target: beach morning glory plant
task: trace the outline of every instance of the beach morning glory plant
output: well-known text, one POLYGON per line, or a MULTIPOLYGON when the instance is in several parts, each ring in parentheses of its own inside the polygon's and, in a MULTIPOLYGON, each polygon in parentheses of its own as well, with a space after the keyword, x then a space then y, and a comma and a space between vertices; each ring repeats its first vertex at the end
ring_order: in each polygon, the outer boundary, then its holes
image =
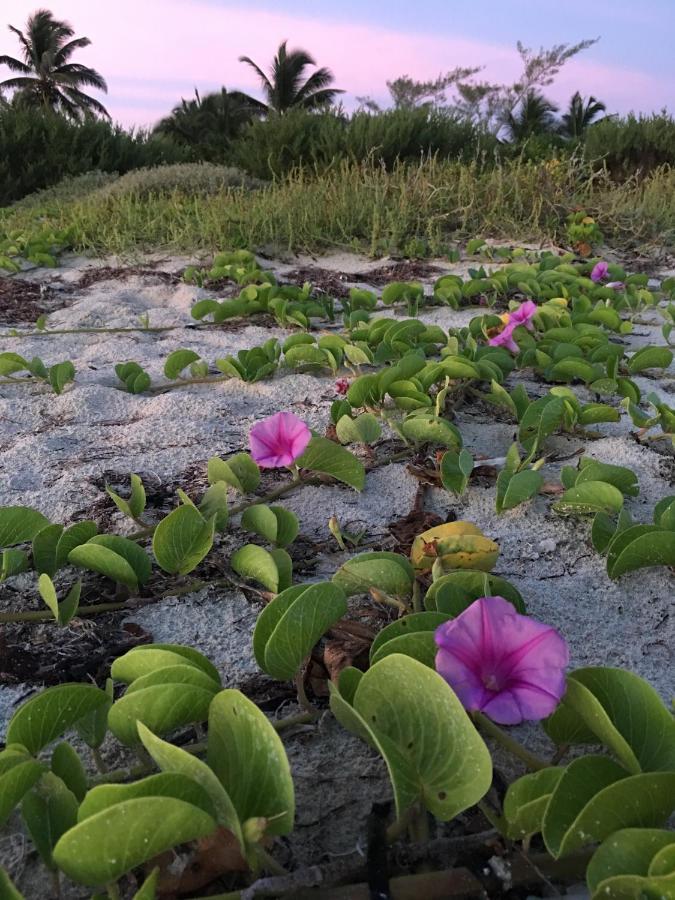
POLYGON ((311 438, 311 432, 307 425, 291 412, 280 412, 263 420, 252 427, 249 436, 252 457, 261 468, 276 468, 293 466, 296 460, 303 454, 311 438))
POLYGON ((569 660, 569 652, 565 640, 554 628, 518 613, 510 602, 499 596, 478 598, 456 618, 439 626, 434 635, 438 649, 435 662, 437 671, 450 685, 467 710, 480 711, 499 724, 514 725, 526 720, 539 720, 547 717, 555 710, 565 692, 565 670, 569 660))

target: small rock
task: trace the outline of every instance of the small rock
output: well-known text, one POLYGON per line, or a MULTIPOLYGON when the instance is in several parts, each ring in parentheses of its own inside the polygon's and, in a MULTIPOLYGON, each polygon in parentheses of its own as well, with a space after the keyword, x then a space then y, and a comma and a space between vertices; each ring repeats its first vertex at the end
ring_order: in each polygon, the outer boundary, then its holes
POLYGON ((546 539, 541 541, 538 545, 538 549, 543 553, 551 553, 555 551, 557 546, 556 541, 552 539, 546 539))

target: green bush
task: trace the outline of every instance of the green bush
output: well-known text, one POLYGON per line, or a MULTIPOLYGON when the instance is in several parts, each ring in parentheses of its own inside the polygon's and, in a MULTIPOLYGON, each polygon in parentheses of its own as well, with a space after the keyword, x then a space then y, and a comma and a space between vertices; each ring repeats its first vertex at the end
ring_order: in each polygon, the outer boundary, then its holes
POLYGON ((280 177, 301 166, 321 171, 341 160, 359 163, 370 159, 390 170, 397 161, 418 162, 422 157, 435 155, 439 158, 468 161, 484 151, 493 151, 498 144, 495 138, 480 131, 469 122, 457 120, 448 115, 423 108, 393 110, 375 114, 360 112, 348 119, 337 112, 315 113, 299 110, 251 123, 232 147, 232 161, 259 178, 280 177))
POLYGON ((647 116, 630 114, 625 118, 608 117, 588 128, 585 144, 585 154, 587 159, 592 161, 597 165, 604 164, 615 178, 623 178, 631 175, 638 171, 646 173, 662 165, 675 166, 675 119, 665 111, 661 113, 647 116))
POLYGON ((124 173, 135 168, 182 161, 187 158, 188 152, 164 137, 147 135, 144 131, 129 132, 104 120, 89 119, 80 124, 70 123, 63 117, 47 111, 43 113, 9 104, 0 111, 0 159, 4 162, 0 169, 0 206, 4 206, 29 194, 55 184, 66 177, 73 177, 92 171, 124 173))
POLYGON ((183 197, 203 196, 216 194, 228 188, 257 188, 263 183, 232 167, 203 162, 201 163, 182 163, 135 169, 99 188, 95 193, 96 198, 112 197, 116 198, 131 197, 142 200, 152 194, 170 194, 177 190, 183 197))

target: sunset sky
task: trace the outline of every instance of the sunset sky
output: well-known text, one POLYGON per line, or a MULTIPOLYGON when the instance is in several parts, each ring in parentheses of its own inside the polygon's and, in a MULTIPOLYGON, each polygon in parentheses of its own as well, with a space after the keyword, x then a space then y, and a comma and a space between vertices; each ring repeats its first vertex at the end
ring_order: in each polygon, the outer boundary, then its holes
MULTIPOLYGON (((301 46, 334 72, 337 86, 346 90, 345 105, 353 109, 356 95, 367 94, 386 103, 386 81, 403 74, 426 80, 459 65, 485 65, 485 79, 508 82, 519 73, 515 41, 536 47, 600 36, 601 41, 565 67, 555 85, 546 91, 553 100, 564 103, 576 89, 604 100, 611 112, 675 110, 675 0, 527 0, 418 0, 414 4, 387 0, 344 0, 330 4, 316 0, 248 0, 240 3, 223 0, 57 0, 43 4, 93 41, 91 47, 77 53, 75 60, 96 67, 108 81, 108 97, 101 97, 114 119, 126 125, 152 125, 182 98, 221 87, 257 92, 255 73, 237 59, 245 53, 266 69, 280 41, 287 38, 290 46, 301 46)), ((24 0, 2 0, 0 7, 0 53, 19 55, 18 41, 2 24, 21 26, 37 6, 24 0)), ((11 74, 1 66, 0 81, 11 74)))

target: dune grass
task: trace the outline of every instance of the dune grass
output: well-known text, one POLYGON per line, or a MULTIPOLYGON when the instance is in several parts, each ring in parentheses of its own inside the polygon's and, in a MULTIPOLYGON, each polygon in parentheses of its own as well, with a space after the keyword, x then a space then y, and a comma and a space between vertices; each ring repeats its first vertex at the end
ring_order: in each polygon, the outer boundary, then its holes
POLYGON ((71 227, 75 249, 105 253, 119 253, 163 249, 181 252, 227 248, 266 248, 310 252, 349 248, 377 255, 396 252, 414 256, 442 254, 454 240, 469 236, 507 238, 515 241, 563 239, 568 212, 581 207, 596 217, 607 240, 618 247, 636 247, 655 242, 671 248, 675 242, 675 170, 663 165, 644 178, 636 176, 617 184, 606 171, 592 173, 575 158, 535 163, 517 160, 495 165, 441 161, 431 158, 414 165, 398 164, 390 172, 373 162, 358 164, 343 162, 322 173, 298 170, 257 190, 231 186, 199 197, 174 188, 156 193, 94 191, 78 199, 55 199, 41 207, 20 204, 0 211, 0 231, 30 229, 36 222, 59 229, 71 227))

